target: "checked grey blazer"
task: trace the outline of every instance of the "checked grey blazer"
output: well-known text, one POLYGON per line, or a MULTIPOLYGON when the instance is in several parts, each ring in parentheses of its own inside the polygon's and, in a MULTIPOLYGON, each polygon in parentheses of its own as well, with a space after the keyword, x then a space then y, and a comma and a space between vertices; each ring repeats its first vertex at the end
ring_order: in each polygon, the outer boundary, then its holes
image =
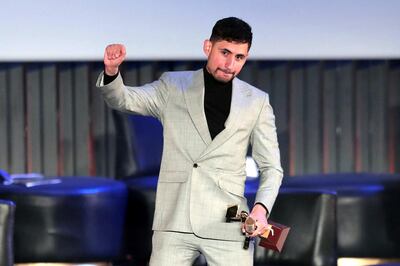
POLYGON ((236 78, 233 81, 231 109, 223 131, 212 140, 207 125, 204 109, 204 84, 203 69, 195 71, 166 72, 158 80, 140 87, 126 87, 120 75, 110 84, 103 85, 103 73, 98 77, 97 84, 109 106, 121 111, 157 117, 163 125, 164 146, 156 196, 156 206, 153 225, 153 230, 192 232, 200 237, 226 240, 243 241, 239 223, 225 223, 225 216, 227 207, 238 204, 240 210, 248 210, 247 202, 244 196, 244 183, 246 178, 245 161, 249 144, 252 144, 252 155, 260 169, 260 182, 255 201, 263 204, 271 211, 283 177, 276 133, 275 119, 266 93, 236 78))

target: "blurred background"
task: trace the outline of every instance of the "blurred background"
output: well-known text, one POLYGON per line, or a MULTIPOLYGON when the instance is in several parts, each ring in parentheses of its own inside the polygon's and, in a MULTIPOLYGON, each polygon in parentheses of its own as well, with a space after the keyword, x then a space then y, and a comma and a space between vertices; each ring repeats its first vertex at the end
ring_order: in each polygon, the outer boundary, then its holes
POLYGON ((208 37, 215 22, 222 17, 237 16, 247 21, 253 27, 254 39, 249 60, 240 77, 270 94, 275 113, 285 175, 349 172, 396 173, 400 170, 400 16, 400 2, 395 0, 317 1, 263 0, 245 1, 185 1, 181 0, 159 1, 54 1, 46 0, 38 1, 16 0, 2 3, 0 54, 0 168, 11 173, 38 172, 47 175, 96 175, 113 177, 115 173, 115 129, 112 116, 95 87, 96 78, 102 70, 102 58, 105 46, 111 43, 122 43, 126 45, 128 58, 123 68, 126 84, 137 85, 157 79, 163 71, 201 68, 205 62, 201 44, 208 37))

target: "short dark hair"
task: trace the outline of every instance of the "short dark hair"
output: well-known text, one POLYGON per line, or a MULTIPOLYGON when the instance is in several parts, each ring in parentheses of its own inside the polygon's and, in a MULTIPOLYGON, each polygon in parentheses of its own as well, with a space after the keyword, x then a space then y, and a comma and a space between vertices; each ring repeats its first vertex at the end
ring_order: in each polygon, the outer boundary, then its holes
POLYGON ((211 33, 210 41, 219 41, 223 40, 231 42, 244 43, 248 43, 248 49, 250 49, 252 42, 252 30, 249 24, 242 20, 238 18, 234 17, 227 17, 217 21, 212 30, 212 35, 211 33))

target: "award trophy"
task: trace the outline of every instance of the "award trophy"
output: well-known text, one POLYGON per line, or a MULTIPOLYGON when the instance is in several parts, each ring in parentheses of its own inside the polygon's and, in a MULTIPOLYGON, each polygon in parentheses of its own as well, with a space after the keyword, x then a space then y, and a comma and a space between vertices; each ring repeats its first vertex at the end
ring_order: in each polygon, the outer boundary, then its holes
MULTIPOLYGON (((288 234, 290 230, 290 227, 269 220, 268 222, 269 226, 267 230, 264 234, 260 235, 260 239, 259 246, 279 252, 283 251, 282 250, 288 234)), ((226 218, 226 222, 240 222, 244 223, 245 231, 249 234, 251 234, 257 229, 256 222, 253 218, 249 216, 247 212, 243 211, 238 215, 238 206, 234 205, 227 209, 226 218)), ((250 237, 246 236, 243 248, 248 250, 250 239, 250 237)))

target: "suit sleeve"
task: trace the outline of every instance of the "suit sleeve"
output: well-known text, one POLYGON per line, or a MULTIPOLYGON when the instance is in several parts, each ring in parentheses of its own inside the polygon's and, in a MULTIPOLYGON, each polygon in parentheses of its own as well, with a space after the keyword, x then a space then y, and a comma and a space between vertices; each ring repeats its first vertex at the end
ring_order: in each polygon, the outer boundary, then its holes
POLYGON ((252 146, 252 156, 258 166, 260 173, 260 178, 259 187, 256 195, 255 202, 259 202, 265 206, 270 214, 279 190, 283 176, 283 172, 280 160, 280 153, 277 138, 275 119, 271 105, 269 103, 269 99, 267 94, 265 94, 264 102, 255 127, 252 132, 250 141, 252 146))
POLYGON ((126 112, 155 117, 161 120, 162 118, 162 111, 168 99, 168 89, 165 80, 167 74, 163 74, 160 79, 140 87, 130 87, 124 85, 122 77, 119 72, 118 77, 108 84, 104 86, 104 72, 102 72, 97 80, 96 85, 100 90, 106 102, 111 108, 126 112))

